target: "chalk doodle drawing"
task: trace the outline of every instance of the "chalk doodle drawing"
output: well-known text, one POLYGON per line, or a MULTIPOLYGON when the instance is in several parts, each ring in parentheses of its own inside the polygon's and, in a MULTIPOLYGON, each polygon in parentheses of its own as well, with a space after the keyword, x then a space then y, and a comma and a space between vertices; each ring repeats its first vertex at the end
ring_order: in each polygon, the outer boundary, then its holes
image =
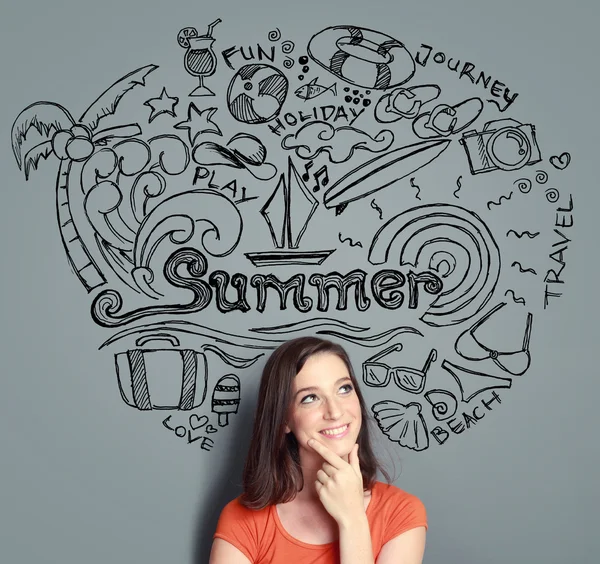
POLYGON ((231 431, 250 379, 257 379, 261 361, 285 340, 303 334, 316 334, 345 344, 359 360, 366 398, 381 434, 400 448, 418 452, 440 446, 471 429, 502 404, 503 394, 517 393, 535 358, 530 346, 534 324, 568 289, 568 262, 575 224, 574 196, 568 189, 574 162, 567 150, 544 157, 542 128, 510 116, 514 103, 527 107, 525 97, 473 63, 425 43, 409 46, 403 42, 401 29, 375 30, 353 24, 294 31, 294 42, 283 25, 262 31, 253 45, 240 45, 230 21, 223 17, 210 22, 185 22, 186 27, 169 31, 183 51, 168 65, 146 64, 113 81, 78 117, 59 103, 44 100, 28 104, 15 118, 10 134, 14 158, 27 183, 39 169, 54 174, 56 226, 70 268, 88 295, 91 321, 108 332, 97 348, 114 363, 115 398, 134 411, 163 411, 162 429, 207 453, 219 447, 218 436, 231 431), (465 87, 460 97, 453 97, 457 80, 465 87))

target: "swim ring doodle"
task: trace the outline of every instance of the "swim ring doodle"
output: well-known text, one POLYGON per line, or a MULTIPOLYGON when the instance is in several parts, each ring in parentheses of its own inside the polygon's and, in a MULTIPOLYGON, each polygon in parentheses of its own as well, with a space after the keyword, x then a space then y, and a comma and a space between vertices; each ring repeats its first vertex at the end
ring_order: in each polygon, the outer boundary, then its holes
POLYGON ((312 37, 307 50, 310 57, 318 64, 340 79, 361 87, 382 90, 406 83, 414 75, 416 67, 412 56, 402 42, 388 35, 365 28, 345 25, 326 28, 312 37))

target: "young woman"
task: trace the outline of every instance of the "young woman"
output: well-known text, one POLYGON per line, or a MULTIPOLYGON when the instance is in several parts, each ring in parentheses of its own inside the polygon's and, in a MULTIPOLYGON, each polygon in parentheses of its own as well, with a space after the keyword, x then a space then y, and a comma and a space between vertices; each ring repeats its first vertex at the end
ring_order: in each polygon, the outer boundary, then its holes
POLYGON ((243 473, 243 494, 226 505, 219 518, 209 564, 422 564, 427 524, 425 508, 419 499, 390 484, 389 476, 377 461, 371 447, 367 423, 369 415, 346 352, 340 345, 314 337, 301 337, 282 344, 267 361, 262 376, 252 438, 243 473), (375 481, 378 468, 389 483, 375 481))

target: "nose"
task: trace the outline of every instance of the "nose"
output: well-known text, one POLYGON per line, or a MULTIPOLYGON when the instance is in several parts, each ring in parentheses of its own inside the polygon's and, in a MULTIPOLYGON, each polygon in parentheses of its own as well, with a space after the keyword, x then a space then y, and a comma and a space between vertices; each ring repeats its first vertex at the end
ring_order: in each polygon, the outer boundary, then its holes
POLYGON ((337 398, 330 398, 325 402, 324 415, 325 419, 336 420, 341 417, 343 411, 341 406, 337 398))

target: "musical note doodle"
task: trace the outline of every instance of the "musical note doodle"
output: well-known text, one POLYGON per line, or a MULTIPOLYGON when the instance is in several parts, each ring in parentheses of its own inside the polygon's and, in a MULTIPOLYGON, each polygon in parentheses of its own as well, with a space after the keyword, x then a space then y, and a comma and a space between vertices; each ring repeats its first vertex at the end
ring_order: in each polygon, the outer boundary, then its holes
POLYGON ((306 182, 310 179, 310 175, 309 170, 313 167, 314 163, 311 159, 305 166, 305 171, 302 175, 302 179, 306 182))
POLYGON ((323 165, 314 175, 314 178, 316 182, 315 186, 313 188, 313 192, 317 192, 320 190, 321 186, 326 187, 329 182, 329 178, 328 174, 327 165, 323 165), (323 176, 322 183, 320 180, 323 176))

